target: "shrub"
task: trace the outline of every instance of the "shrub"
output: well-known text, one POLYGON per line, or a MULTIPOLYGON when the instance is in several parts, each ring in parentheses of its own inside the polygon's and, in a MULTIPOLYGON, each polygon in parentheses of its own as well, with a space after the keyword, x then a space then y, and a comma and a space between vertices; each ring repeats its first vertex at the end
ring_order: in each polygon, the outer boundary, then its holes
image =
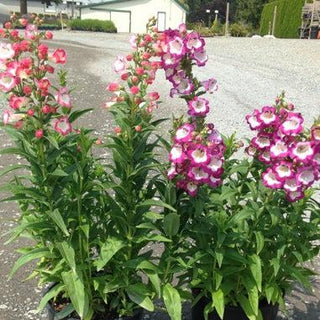
POLYGON ((250 32, 249 27, 242 23, 233 23, 235 24, 231 24, 229 30, 231 36, 236 37, 246 37, 250 32))
POLYGON ((83 20, 77 19, 70 21, 70 26, 72 30, 92 31, 113 33, 117 32, 117 29, 112 21, 108 20, 106 21, 95 19, 85 19, 83 20))
POLYGON ((260 25, 260 34, 264 35, 268 34, 269 28, 269 22, 273 23, 272 22, 273 18, 273 14, 275 6, 277 6, 277 14, 275 28, 275 36, 281 38, 298 38, 298 30, 301 24, 301 11, 303 6, 305 2, 304 0, 278 0, 271 3, 266 4, 263 10, 260 25))

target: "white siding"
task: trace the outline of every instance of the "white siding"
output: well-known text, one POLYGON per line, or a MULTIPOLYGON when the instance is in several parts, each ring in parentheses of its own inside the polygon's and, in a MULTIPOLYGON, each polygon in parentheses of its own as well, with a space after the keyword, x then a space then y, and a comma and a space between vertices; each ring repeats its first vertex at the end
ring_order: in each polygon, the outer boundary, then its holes
MULTIPOLYGON (((119 32, 128 32, 127 23, 124 23, 125 15, 123 14, 114 14, 113 10, 127 12, 131 12, 131 32, 136 33, 144 32, 146 24, 149 18, 157 16, 159 12, 166 12, 166 19, 165 24, 166 28, 176 28, 183 22, 185 22, 185 11, 172 0, 134 0, 132 1, 127 1, 123 2, 99 5, 95 8, 106 10, 111 10, 112 12, 112 20, 115 24, 119 32)), ((81 18, 87 18, 89 13, 88 12, 90 8, 82 8, 81 18)), ((90 13, 90 18, 97 17, 97 18, 102 16, 95 11, 97 15, 90 13)), ((130 15, 126 14, 126 19, 128 19, 130 15)))

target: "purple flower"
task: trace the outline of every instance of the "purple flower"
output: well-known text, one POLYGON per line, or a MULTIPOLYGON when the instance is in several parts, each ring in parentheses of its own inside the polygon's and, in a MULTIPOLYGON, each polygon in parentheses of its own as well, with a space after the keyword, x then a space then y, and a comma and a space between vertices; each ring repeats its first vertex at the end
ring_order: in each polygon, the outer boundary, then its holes
POLYGON ((194 99, 189 101, 188 103, 189 109, 188 113, 192 116, 206 116, 206 115, 209 111, 209 102, 207 99, 203 98, 195 97, 194 99))
POLYGON ((201 84, 208 93, 213 93, 213 92, 218 90, 218 86, 217 82, 215 78, 211 78, 207 80, 201 82, 201 84))
POLYGON ((262 174, 262 177, 264 185, 270 188, 275 189, 281 188, 283 184, 283 182, 278 180, 276 175, 274 171, 270 168, 266 168, 268 169, 262 174))

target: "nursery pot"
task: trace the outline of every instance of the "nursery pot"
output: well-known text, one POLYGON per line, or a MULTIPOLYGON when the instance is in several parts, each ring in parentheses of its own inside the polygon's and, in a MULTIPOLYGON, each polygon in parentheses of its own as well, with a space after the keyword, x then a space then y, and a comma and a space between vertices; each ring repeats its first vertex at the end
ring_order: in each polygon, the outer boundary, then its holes
MULTIPOLYGON (((99 314, 93 316, 92 320, 141 320, 143 315, 143 308, 138 308, 140 309, 136 309, 133 316, 124 316, 120 317, 114 313, 103 314, 99 313, 99 314)), ((54 309, 50 303, 50 301, 46 304, 47 316, 47 320, 80 320, 80 317, 76 315, 73 313, 64 318, 57 317, 58 312, 54 309)), ((43 291, 43 295, 55 285, 53 282, 50 286, 43 291)), ((64 306, 67 307, 68 303, 64 306)))
MULTIPOLYGON (((96 316, 93 316, 92 320, 140 320, 142 319, 143 311, 142 309, 137 309, 134 314, 133 316, 126 316, 120 317, 116 315, 112 314, 106 315, 102 315, 100 314, 96 316)), ((76 316, 72 315, 70 315, 64 318, 57 318, 57 314, 51 305, 48 303, 46 306, 47 311, 48 315, 47 319, 50 320, 55 320, 59 319, 64 320, 80 320, 80 318, 76 316)))
MULTIPOLYGON (((279 307, 278 303, 277 305, 268 304, 266 300, 262 300, 259 305, 259 308, 262 314, 264 320, 276 320, 277 315, 279 307)), ((240 306, 226 306, 225 309, 224 316, 223 320, 249 320, 240 306)), ((195 306, 192 307, 192 320, 204 320, 204 308, 210 301, 207 297, 202 297, 195 306)), ((208 319, 211 320, 221 320, 219 316, 215 310, 214 312, 210 313, 208 319)))

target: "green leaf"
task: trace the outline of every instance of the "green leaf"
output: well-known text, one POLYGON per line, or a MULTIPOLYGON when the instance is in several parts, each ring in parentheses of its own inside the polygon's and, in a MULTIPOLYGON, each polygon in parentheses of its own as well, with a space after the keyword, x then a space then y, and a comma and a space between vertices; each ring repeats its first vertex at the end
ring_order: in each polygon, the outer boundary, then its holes
POLYGON ((212 292, 212 300, 215 308, 221 319, 223 319, 223 318, 225 307, 224 293, 223 292, 220 288, 219 290, 212 292))
POLYGON ((161 207, 166 208, 172 211, 172 212, 176 212, 176 209, 175 209, 171 206, 160 200, 157 200, 149 199, 145 201, 138 205, 138 207, 152 207, 150 206, 161 207))
POLYGON ((110 236, 102 246, 100 250, 100 254, 99 259, 97 259, 94 263, 94 264, 97 268, 97 272, 103 269, 104 267, 114 255, 126 245, 122 240, 115 238, 111 237, 110 236))
POLYGON ((167 311, 171 319, 172 320, 181 320, 181 309, 182 311, 181 303, 181 299, 179 293, 176 289, 171 286, 172 285, 168 283, 164 286, 163 293, 163 297, 166 308, 167 311))
POLYGON ((218 250, 216 250, 215 255, 216 258, 218 263, 219 268, 221 268, 224 256, 223 252, 218 250))
POLYGON ((158 298, 161 298, 161 282, 159 277, 157 273, 149 270, 148 270, 144 272, 146 272, 157 294, 158 298))
POLYGON ((15 263, 10 273, 10 278, 12 278, 12 277, 20 267, 29 262, 35 259, 39 259, 45 257, 49 258, 50 256, 51 258, 51 254, 48 248, 37 248, 30 251, 29 251, 18 259, 15 263))
POLYGON ((57 168, 57 170, 56 168, 52 174, 53 176, 62 177, 66 177, 70 175, 61 169, 57 168))
POLYGON ((52 219, 65 235, 68 236, 70 235, 65 224, 63 219, 58 209, 53 210, 55 211, 47 211, 48 216, 52 219))
POLYGON ((26 165, 16 164, 18 165, 11 165, 6 168, 5 169, 0 171, 0 177, 1 177, 12 171, 14 171, 20 169, 26 169, 30 168, 26 165))
POLYGON ((57 244, 57 247, 62 256, 74 273, 76 271, 75 253, 73 247, 68 242, 64 241, 57 244))
POLYGON ((50 135, 46 136, 46 137, 51 144, 55 149, 59 150, 59 146, 58 141, 51 135, 50 135))
POLYGON ((250 269, 253 277, 256 283, 258 289, 261 293, 262 287, 262 274, 261 261, 260 257, 256 255, 251 255, 253 256, 250 256, 251 263, 250 264, 250 269))
POLYGON ((69 122, 73 122, 78 118, 84 114, 92 111, 93 109, 91 108, 89 109, 77 110, 72 112, 69 116, 69 122))
POLYGON ((274 288, 271 284, 267 284, 265 288, 265 293, 267 300, 268 304, 270 304, 274 293, 274 288))
POLYGON ((85 290, 84 286, 81 272, 77 269, 74 273, 70 271, 61 273, 62 278, 67 290, 67 292, 75 309, 81 318, 81 319, 85 317, 89 312, 89 305, 88 296, 85 290))
POLYGON ((155 311, 154 310, 154 305, 150 298, 148 297, 148 293, 144 285, 142 284, 136 284, 134 285, 130 285, 126 290, 129 297, 133 302, 145 309, 151 312, 155 311))
POLYGON ((258 255, 262 250, 264 246, 264 237, 262 233, 263 232, 257 231, 259 232, 255 232, 256 242, 256 254, 258 255))
POLYGON ((244 296, 239 294, 237 298, 240 304, 246 315, 249 319, 250 320, 256 320, 256 316, 255 316, 250 304, 249 300, 244 296))
POLYGON ((229 223, 232 224, 238 224, 242 222, 244 220, 251 217, 254 213, 254 211, 252 209, 246 208, 237 213, 236 213, 230 218, 229 223))
POLYGON ((274 258, 270 260, 270 264, 273 266, 274 272, 274 276, 277 276, 278 273, 280 268, 280 260, 278 258, 274 258))
POLYGON ((64 289, 64 285, 62 283, 58 283, 58 284, 52 286, 46 293, 41 300, 38 307, 38 311, 40 311, 45 308, 46 304, 53 298, 57 297, 58 294, 64 289))
POLYGON ((177 214, 172 212, 172 213, 167 214, 164 219, 164 228, 165 232, 168 237, 172 237, 176 235, 178 233, 180 226, 180 216, 177 214))

